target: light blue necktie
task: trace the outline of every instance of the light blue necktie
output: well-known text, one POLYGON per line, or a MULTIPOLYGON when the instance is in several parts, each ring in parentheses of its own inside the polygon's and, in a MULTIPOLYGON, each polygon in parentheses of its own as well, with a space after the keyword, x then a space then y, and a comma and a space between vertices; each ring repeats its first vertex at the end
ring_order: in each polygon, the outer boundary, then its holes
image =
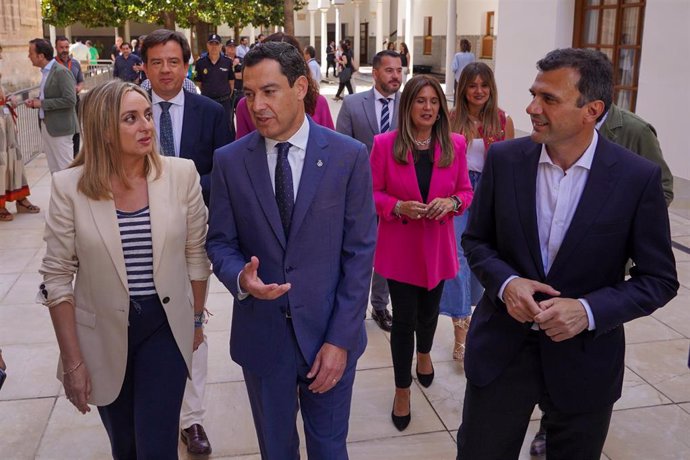
POLYGON ((384 133, 388 131, 390 127, 389 98, 380 98, 379 100, 382 104, 381 118, 380 127, 380 133, 384 133))
POLYGON ((290 142, 283 142, 276 145, 278 156, 275 171, 275 194, 281 220, 284 230, 286 239, 288 237, 290 228, 292 214, 294 206, 294 193, 292 173, 288 158, 288 153, 291 146, 290 142))
POLYGON ((168 156, 175 156, 174 140, 171 117, 169 112, 169 108, 173 104, 169 102, 159 102, 162 111, 160 119, 160 144, 163 155, 168 156))

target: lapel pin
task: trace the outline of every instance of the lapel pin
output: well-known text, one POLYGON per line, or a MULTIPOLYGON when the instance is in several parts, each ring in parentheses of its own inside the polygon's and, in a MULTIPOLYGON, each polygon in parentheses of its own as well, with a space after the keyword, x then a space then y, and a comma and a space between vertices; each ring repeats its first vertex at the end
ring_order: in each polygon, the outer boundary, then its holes
POLYGON ((318 167, 322 167, 324 163, 323 162, 320 158, 316 163, 318 167))

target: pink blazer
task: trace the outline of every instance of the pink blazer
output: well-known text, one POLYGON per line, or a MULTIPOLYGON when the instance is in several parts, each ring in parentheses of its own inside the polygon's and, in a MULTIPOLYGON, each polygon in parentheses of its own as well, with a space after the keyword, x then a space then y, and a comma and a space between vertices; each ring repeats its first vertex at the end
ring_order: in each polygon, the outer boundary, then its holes
MULTIPOLYGON (((386 278, 432 289, 442 280, 455 278, 459 267, 453 223, 454 214, 448 214, 438 221, 429 219, 411 220, 406 217, 397 218, 393 212, 398 200, 406 201, 411 200, 422 201, 411 152, 408 153, 409 163, 404 165, 396 162, 393 155, 393 147, 398 130, 375 136, 370 159, 372 170, 374 196, 377 213, 379 217, 378 236, 374 264, 375 271, 386 278)), ((462 200, 462 206, 455 215, 463 213, 471 204, 473 192, 468 175, 465 140, 461 135, 451 134, 455 151, 454 160, 451 166, 441 169, 437 165, 441 152, 437 145, 434 154, 435 159, 427 203, 435 198, 456 195, 462 200)))
MULTIPOLYGON (((236 109, 236 140, 256 130, 256 128, 250 116, 245 96, 239 102, 236 109)), ((316 123, 332 130, 335 130, 327 99, 323 96, 319 94, 315 108, 315 112, 312 118, 316 123)))

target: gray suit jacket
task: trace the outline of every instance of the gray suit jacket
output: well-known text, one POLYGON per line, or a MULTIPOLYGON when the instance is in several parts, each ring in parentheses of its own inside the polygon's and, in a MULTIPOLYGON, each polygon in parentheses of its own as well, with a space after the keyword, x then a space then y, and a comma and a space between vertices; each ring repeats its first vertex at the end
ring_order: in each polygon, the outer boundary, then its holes
MULTIPOLYGON (((358 140, 366 145, 370 154, 372 148, 374 135, 379 134, 379 127, 377 122, 375 105, 376 101, 373 88, 368 91, 350 95, 345 98, 337 119, 336 126, 336 131, 358 140)), ((397 129, 397 119, 400 100, 400 91, 395 93, 393 113, 391 115, 391 123, 390 130, 397 129)))
POLYGON ((44 92, 44 98, 41 103, 45 116, 44 121, 45 129, 48 131, 49 135, 54 137, 72 135, 78 132, 78 125, 76 111, 76 106, 77 98, 75 89, 76 83, 75 79, 71 72, 65 67, 56 62, 51 68, 45 83, 44 92))

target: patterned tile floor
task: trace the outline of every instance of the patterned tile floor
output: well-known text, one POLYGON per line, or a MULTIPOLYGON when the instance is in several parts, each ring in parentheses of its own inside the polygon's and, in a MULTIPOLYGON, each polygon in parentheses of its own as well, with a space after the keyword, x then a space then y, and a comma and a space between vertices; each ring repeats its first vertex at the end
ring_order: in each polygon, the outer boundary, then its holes
MULTIPOLYGON (((65 399, 55 373, 58 351, 49 316, 45 308, 33 302, 39 278, 37 271, 45 248, 42 238, 44 211, 36 215, 21 214, 12 222, 0 224, 0 343, 8 367, 8 379, 0 394, 0 459, 103 459, 109 457, 109 443, 95 410, 83 417, 65 399)), ((623 397, 616 405, 603 457, 615 460, 652 459, 690 459, 690 372, 686 366, 690 334, 690 254, 675 249, 681 286, 679 297, 650 317, 639 319, 626 325, 628 342, 623 397)), ((450 359, 453 336, 450 320, 442 317, 432 353, 437 376, 432 386, 426 390, 414 382, 412 389, 412 423, 403 434, 393 427, 389 417, 393 394, 393 379, 388 336, 367 319, 369 345, 358 365, 350 427, 349 450, 351 459, 410 459, 425 458, 442 460, 455 458, 455 437, 459 422, 465 383, 463 369, 450 359)), ((228 348, 231 296, 217 280, 212 279, 208 305, 213 314, 207 329, 209 345, 208 412, 205 423, 213 448, 213 458, 260 459, 241 371, 229 358, 228 348)), ((44 158, 39 157, 26 167, 34 201, 46 211, 50 193, 50 178, 44 158)), ((676 243, 690 247, 690 221, 687 208, 671 209, 672 235, 676 243)), ((537 428, 536 414, 528 432, 520 459, 530 459, 526 446, 537 428)), ((324 84, 321 90, 329 97, 335 93, 335 86, 324 84)), ((329 99, 335 117, 340 105, 329 99)), ((180 445, 180 458, 188 458, 184 446, 180 445)))

